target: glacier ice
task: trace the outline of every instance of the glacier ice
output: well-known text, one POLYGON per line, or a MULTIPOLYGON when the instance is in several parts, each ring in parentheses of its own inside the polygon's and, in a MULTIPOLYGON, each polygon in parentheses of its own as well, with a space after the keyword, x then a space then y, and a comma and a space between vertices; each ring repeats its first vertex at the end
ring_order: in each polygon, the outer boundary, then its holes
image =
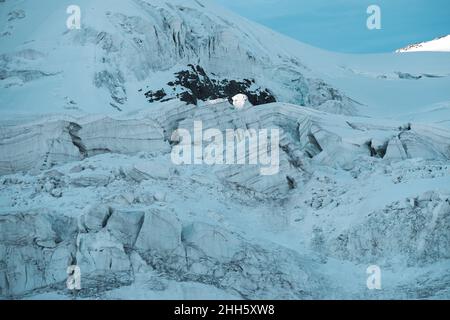
POLYGON ((135 299, 446 299, 450 298, 450 171, 449 55, 431 53, 352 56, 327 52, 301 44, 222 9, 209 0, 163 2, 156 0, 77 1, 84 13, 81 30, 66 30, 55 12, 66 12, 58 0, 17 2, 0 0, 0 43, 0 275, 0 299, 42 298, 135 299), (279 173, 261 176, 261 164, 177 165, 171 161, 171 152, 177 145, 171 135, 178 129, 193 128, 196 121, 202 121, 204 130, 279 129, 279 173), (81 271, 81 291, 74 293, 66 288, 67 266, 78 265, 81 271), (382 289, 373 291, 366 288, 367 269, 371 265, 378 265, 382 273, 382 289), (237 94, 240 101, 248 99, 240 109, 232 104, 237 94))

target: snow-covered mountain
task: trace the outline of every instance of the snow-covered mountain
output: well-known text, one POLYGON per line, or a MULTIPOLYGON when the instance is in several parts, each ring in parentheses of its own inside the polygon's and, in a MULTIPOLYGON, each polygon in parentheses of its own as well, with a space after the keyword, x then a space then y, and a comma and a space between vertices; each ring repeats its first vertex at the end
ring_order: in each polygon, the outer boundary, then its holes
POLYGON ((106 113, 112 115, 148 107, 151 101, 163 101, 177 97, 188 101, 229 96, 239 91, 245 91, 252 101, 258 103, 278 101, 310 106, 320 110, 349 114, 361 112, 365 114, 398 114, 418 111, 425 106, 450 100, 448 90, 449 56, 435 56, 424 65, 422 57, 397 57, 393 55, 367 56, 336 55, 299 43, 240 17, 216 5, 211 1, 111 0, 79 1, 82 29, 68 30, 65 22, 70 16, 65 12, 71 1, 47 0, 39 3, 32 1, 6 1, 1 3, 0 93, 2 97, 1 114, 83 113, 106 113), (405 78, 424 78, 417 83, 404 83, 405 78), (437 80, 427 81, 430 77, 443 79, 438 83, 442 90, 436 90, 437 80), (404 93, 397 99, 399 90, 404 93))
POLYGON ((401 49, 396 50, 396 52, 400 52, 398 53, 405 52, 450 52, 450 35, 446 35, 429 41, 409 45, 401 49))
MULTIPOLYGON (((226 12, 209 1, 107 1, 81 1, 77 4, 82 8, 81 30, 68 30, 65 23, 68 16, 65 11, 70 2, 51 0, 41 3, 7 1, 2 4, 2 52, 1 56, 3 111, 20 113, 67 112, 71 110, 87 112, 100 112, 129 111, 133 109, 146 107, 150 102, 179 98, 189 102, 199 99, 230 98, 243 90, 254 104, 260 104, 278 100, 307 105, 320 105, 331 100, 336 101, 346 113, 354 112, 358 104, 324 82, 304 65, 301 60, 292 55, 292 43, 259 26, 226 12), (37 101, 46 105, 44 111, 41 107, 33 107, 37 101)), ((301 51, 303 47, 299 45, 295 50, 301 51)))
POLYGON ((450 298, 450 54, 442 53, 363 55, 335 54, 304 45, 231 13, 208 0, 80 0, 81 30, 66 29, 66 8, 73 3, 65 0, 28 1, 0 0, 0 298, 52 298, 153 299, 206 299, 450 298), (178 145, 171 134, 177 129, 192 129, 196 121, 202 121, 204 129, 279 129, 279 172, 274 175, 260 175, 260 165, 174 165, 170 152, 178 145), (80 266, 82 290, 74 293, 65 289, 68 265, 80 266), (382 290, 368 290, 366 269, 377 264, 382 270, 382 290), (237 93, 247 95, 249 103, 237 110, 230 101, 237 93))

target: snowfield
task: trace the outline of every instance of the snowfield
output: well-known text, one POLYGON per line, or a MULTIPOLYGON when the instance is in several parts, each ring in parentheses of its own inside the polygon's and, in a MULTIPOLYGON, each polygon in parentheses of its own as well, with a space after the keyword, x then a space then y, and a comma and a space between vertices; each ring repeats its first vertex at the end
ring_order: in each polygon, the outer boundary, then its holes
POLYGON ((435 39, 430 41, 414 44, 408 46, 404 48, 398 50, 395 52, 428 52, 450 52, 450 35, 446 35, 435 39))
POLYGON ((450 54, 445 52, 422 52, 407 54, 349 55, 326 52, 295 41, 242 18, 207 0, 77 0, 82 11, 81 30, 66 29, 66 9, 71 3, 65 0, 25 1, 0 1, 0 299, 450 299, 450 54), (202 121, 204 129, 280 129, 280 169, 278 175, 260 175, 261 165, 176 165, 171 162, 172 134, 177 129, 192 129, 194 121, 202 121), (76 265, 81 269, 81 291, 67 290, 67 266, 76 265), (366 268, 379 265, 382 274, 380 290, 368 290, 366 268), (243 108, 233 107, 233 97, 243 93, 248 99, 243 108))

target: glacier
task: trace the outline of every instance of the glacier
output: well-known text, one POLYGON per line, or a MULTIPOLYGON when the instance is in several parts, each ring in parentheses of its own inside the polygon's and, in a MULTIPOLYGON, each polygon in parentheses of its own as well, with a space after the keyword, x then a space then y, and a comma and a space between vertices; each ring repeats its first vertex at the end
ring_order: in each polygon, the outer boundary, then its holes
POLYGON ((450 89, 450 54, 445 52, 420 52, 367 55, 336 54, 305 45, 240 17, 209 0, 77 0, 82 12, 81 30, 66 29, 68 0, 24 1, 3 0, 0 9, 0 299, 448 299, 450 295, 450 89), (261 176, 261 165, 176 165, 171 161, 172 135, 177 129, 192 128, 195 121, 202 121, 204 129, 279 129, 279 174, 261 176), (366 268, 377 265, 382 273, 381 290, 368 290, 366 268), (81 269, 81 290, 70 291, 66 285, 68 267, 74 265, 81 269), (235 95, 244 95, 248 100, 241 109, 232 105, 235 95))

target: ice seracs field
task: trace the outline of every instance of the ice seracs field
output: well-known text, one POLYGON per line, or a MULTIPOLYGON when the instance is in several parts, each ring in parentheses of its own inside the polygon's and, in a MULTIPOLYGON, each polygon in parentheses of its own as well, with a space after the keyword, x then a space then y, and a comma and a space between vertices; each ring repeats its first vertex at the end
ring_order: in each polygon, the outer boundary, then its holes
POLYGON ((82 9, 81 30, 68 30, 66 8, 73 3, 65 0, 29 1, 3 0, 0 9, 0 299, 72 299, 75 294, 66 288, 67 266, 76 265, 80 268, 82 288, 75 297, 90 299, 450 299, 450 52, 418 52, 362 55, 336 54, 305 45, 236 15, 208 0, 77 0, 77 5, 82 9), (278 174, 261 176, 260 165, 176 165, 171 162, 172 133, 179 128, 192 128, 195 120, 203 122, 203 129, 280 129, 278 174), (382 269, 382 290, 368 290, 366 269, 374 264, 382 269), (242 108, 233 107, 233 96, 244 94, 248 99, 242 108))

